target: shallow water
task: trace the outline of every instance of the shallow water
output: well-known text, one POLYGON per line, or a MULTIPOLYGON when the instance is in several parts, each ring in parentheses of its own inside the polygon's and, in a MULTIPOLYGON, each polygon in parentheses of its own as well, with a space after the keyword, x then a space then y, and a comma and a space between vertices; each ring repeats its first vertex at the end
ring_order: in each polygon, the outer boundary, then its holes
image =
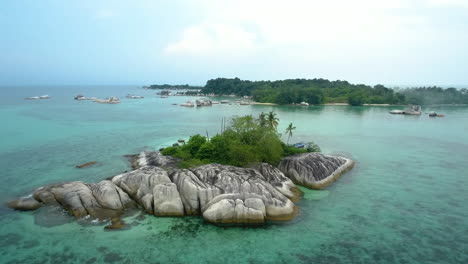
POLYGON ((435 111, 446 114, 444 118, 390 115, 388 111, 399 107, 348 107, 344 106, 302 107, 218 105, 197 109, 170 105, 194 98, 174 97, 165 99, 157 98, 155 92, 129 87, 3 87, 0 102, 0 162, 1 168, 0 202, 29 193, 36 187, 54 182, 78 180, 94 182, 130 169, 123 155, 166 146, 195 133, 214 135, 220 130, 222 118, 234 115, 256 114, 273 110, 279 114, 281 132, 291 121, 297 128, 292 141, 316 141, 324 153, 345 155, 356 160, 356 167, 325 191, 304 190, 304 197, 299 203, 300 215, 290 222, 255 228, 222 228, 207 224, 197 217, 161 218, 135 213, 124 220, 131 225, 130 230, 108 232, 103 229, 104 223, 88 224, 74 221, 65 214, 52 208, 44 208, 35 212, 15 212, 0 206, 0 263, 468 263, 468 107, 424 107, 424 112, 435 111), (128 93, 144 95, 142 100, 122 99, 122 104, 110 105, 72 100, 76 93, 101 97, 114 95, 122 98, 128 93), (52 96, 51 100, 27 101, 21 98, 46 93, 52 96), (73 166, 94 160, 99 164, 85 169, 77 169, 73 166))

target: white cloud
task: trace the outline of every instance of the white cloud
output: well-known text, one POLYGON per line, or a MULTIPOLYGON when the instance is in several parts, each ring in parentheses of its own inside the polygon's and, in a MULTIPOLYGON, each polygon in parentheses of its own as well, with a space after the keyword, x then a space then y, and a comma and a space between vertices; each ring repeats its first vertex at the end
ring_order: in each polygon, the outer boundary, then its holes
POLYGON ((450 20, 450 13, 446 10, 440 13, 433 9, 442 6, 462 6, 467 1, 457 0, 329 0, 325 1, 313 0, 194 0, 197 4, 197 13, 200 17, 199 21, 185 28, 180 34, 179 41, 167 44, 165 51, 167 55, 191 55, 203 54, 203 61, 186 56, 183 61, 188 65, 195 63, 200 67, 210 67, 210 71, 227 68, 234 73, 245 71, 263 72, 269 78, 281 76, 315 76, 326 77, 332 74, 330 78, 357 79, 374 78, 379 80, 407 74, 409 80, 418 70, 421 76, 434 69, 448 56, 446 52, 460 49, 467 41, 465 36, 466 26, 452 26, 457 22, 450 20), (242 58, 234 62, 217 61, 218 58, 225 58, 237 51, 236 58, 242 58), (243 51, 248 51, 248 55, 240 57, 243 51), (256 65, 249 68, 244 65, 256 65))
POLYGON ((406 38, 409 34, 407 29, 424 23, 424 18, 416 16, 396 16, 393 11, 407 8, 413 2, 406 0, 386 0, 382 1, 366 0, 356 0, 352 1, 336 0, 323 1, 311 0, 292 0, 288 1, 262 0, 253 1, 247 0, 230 1, 226 0, 201 0, 200 10, 204 18, 203 24, 189 26, 182 33, 181 40, 167 45, 166 52, 171 53, 186 53, 229 52, 233 50, 247 50, 256 47, 269 48, 276 47, 288 47, 293 48, 304 47, 315 48, 320 47, 329 49, 328 46, 345 45, 345 42, 361 42, 365 45, 379 43, 387 41, 394 41, 396 35, 406 38))
POLYGON ((166 48, 166 52, 172 54, 195 54, 218 53, 226 52, 231 53, 244 52, 253 49, 255 46, 256 35, 243 29, 242 27, 226 24, 202 24, 188 27, 183 31, 181 39, 174 43, 169 44, 166 48))

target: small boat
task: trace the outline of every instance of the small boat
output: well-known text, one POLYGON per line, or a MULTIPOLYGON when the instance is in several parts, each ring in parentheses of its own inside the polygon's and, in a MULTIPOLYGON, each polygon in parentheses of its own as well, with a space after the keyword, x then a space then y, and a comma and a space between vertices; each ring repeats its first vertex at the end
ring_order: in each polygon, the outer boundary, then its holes
POLYGON ((309 103, 305 102, 301 102, 300 105, 303 106, 309 106, 309 103))
POLYGON ((141 99, 145 97, 141 96, 128 94, 126 97, 126 98, 133 99, 141 99))
POLYGON ((417 105, 413 105, 404 110, 392 110, 388 113, 392 114, 396 114, 413 115, 421 115, 421 106, 417 105))
POLYGON ((164 96, 160 96, 160 98, 168 98, 168 96, 166 95, 162 95, 164 96))
POLYGON ((302 142, 297 143, 293 144, 293 147, 298 148, 305 148, 306 144, 302 142))
POLYGON ((408 108, 404 110, 404 114, 409 115, 421 115, 421 106, 417 105, 413 105, 408 108))
POLYGON ((180 106, 189 107, 194 107, 195 105, 192 101, 188 101, 182 104, 180 104, 180 106))
POLYGON ((228 100, 223 100, 222 99, 221 104, 227 104, 231 102, 228 100))
POLYGON ((43 99, 47 99, 51 98, 47 95, 43 95, 41 96, 37 96, 27 97, 24 99, 29 100, 34 100, 43 99))
POLYGON ((243 105, 250 105, 250 103, 246 101, 240 101, 240 103, 238 104, 243 105))
POLYGON ((216 101, 212 101, 212 104, 219 104, 221 102, 216 101))

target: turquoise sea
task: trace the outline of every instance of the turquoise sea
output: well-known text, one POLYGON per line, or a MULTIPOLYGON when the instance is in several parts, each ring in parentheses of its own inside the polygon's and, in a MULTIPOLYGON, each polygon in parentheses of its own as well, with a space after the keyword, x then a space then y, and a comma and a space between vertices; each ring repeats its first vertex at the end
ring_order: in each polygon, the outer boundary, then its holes
POLYGON ((304 198, 299 202, 300 214, 294 221, 280 224, 273 223, 257 228, 225 228, 206 224, 198 217, 162 218, 136 213, 125 218, 130 230, 105 232, 102 223, 77 222, 61 212, 45 209, 32 212, 17 212, 0 206, 0 263, 282 263, 468 263, 468 106, 423 107, 424 112, 435 111, 445 114, 444 118, 430 118, 426 115, 418 116, 389 115, 388 111, 399 107, 313 106, 309 107, 216 105, 197 109, 171 105, 194 99, 181 97, 158 98, 153 91, 131 86, 80 87, 76 86, 50 87, 0 87, 0 201, 3 205, 9 199, 28 194, 37 187, 50 183, 76 180, 95 182, 131 169, 123 155, 166 146, 195 133, 214 135, 220 130, 222 117, 277 111, 282 132, 291 121, 297 128, 292 141, 316 141, 324 153, 345 155, 357 161, 355 168, 325 191, 304 190, 304 198), (114 105, 72 100, 77 93, 96 97, 119 96, 123 103, 114 105), (23 97, 48 94, 53 98, 47 100, 27 101, 23 97), (79 170, 73 167, 89 161, 98 161, 97 166, 79 170), (143 95, 141 100, 124 99, 127 93, 143 95))

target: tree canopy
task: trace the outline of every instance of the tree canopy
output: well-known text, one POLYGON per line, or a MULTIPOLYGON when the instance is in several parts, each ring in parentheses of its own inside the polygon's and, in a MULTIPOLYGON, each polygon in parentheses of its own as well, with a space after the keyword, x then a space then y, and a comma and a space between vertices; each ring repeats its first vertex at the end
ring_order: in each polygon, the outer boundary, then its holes
MULTIPOLYGON (((468 104, 468 88, 460 89, 450 88, 444 89, 440 87, 418 87, 403 89, 392 89, 379 84, 374 86, 359 84, 352 84, 346 81, 337 80, 333 81, 325 79, 291 79, 272 81, 257 81, 241 80, 238 78, 218 78, 208 80, 205 86, 201 87, 185 85, 151 85, 150 88, 157 89, 201 89, 202 94, 230 95, 233 94, 239 96, 251 96, 255 101, 264 103, 291 104, 305 102, 312 104, 337 103, 349 103, 350 105, 375 104, 417 104, 421 105, 434 104, 468 104)), ((198 91, 186 94, 189 95, 197 95, 198 91)))
MULTIPOLYGON (((271 126, 268 122, 262 122, 262 118, 256 118, 250 115, 239 117, 235 117, 231 119, 229 127, 221 133, 209 139, 198 134, 191 136, 187 143, 178 147, 169 147, 162 150, 162 154, 176 157, 182 159, 180 167, 190 167, 210 163, 217 163, 238 166, 246 166, 252 163, 259 162, 263 162, 275 165, 285 156, 299 153, 321 151, 314 143, 309 143, 308 147, 301 149, 290 146, 282 142, 275 126, 271 126)), ((267 115, 272 116, 272 120, 278 124, 279 120, 276 116, 276 113, 271 112, 267 115)), ((262 112, 261 116, 266 116, 262 112)))
POLYGON ((396 93, 391 89, 387 88, 382 85, 370 86, 361 84, 355 85, 345 81, 331 81, 324 79, 293 79, 274 81, 245 81, 238 78, 231 79, 223 78, 209 80, 201 92, 205 94, 213 93, 220 95, 234 94, 241 96, 252 96, 255 101, 262 102, 268 102, 280 104, 288 104, 306 102, 310 104, 317 104, 338 102, 345 103, 351 100, 354 105, 359 105, 365 103, 386 103, 393 104, 404 103, 405 99, 403 95, 396 93))

